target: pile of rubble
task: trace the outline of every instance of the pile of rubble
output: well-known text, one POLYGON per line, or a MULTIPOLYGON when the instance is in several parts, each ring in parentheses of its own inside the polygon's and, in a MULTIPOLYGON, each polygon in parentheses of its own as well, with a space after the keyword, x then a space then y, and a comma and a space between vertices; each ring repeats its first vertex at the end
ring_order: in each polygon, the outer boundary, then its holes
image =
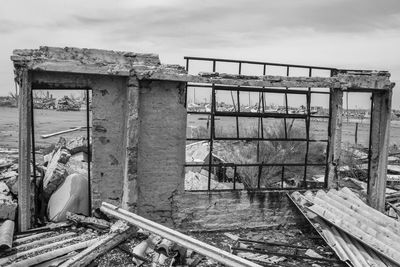
POLYGON ((44 156, 44 163, 39 166, 41 173, 40 177, 37 177, 37 184, 41 185, 39 189, 37 198, 43 200, 41 204, 42 217, 46 209, 49 221, 58 222, 65 220, 67 211, 88 215, 89 214, 88 159, 88 145, 85 137, 80 137, 67 141, 62 136, 52 152, 44 156))
POLYGON ((51 224, 44 227, 33 229, 13 236, 13 228, 7 235, 0 230, 0 239, 7 239, 0 251, 0 266, 86 266, 93 262, 99 266, 221 266, 225 264, 229 266, 251 266, 255 267, 260 265, 239 257, 215 247, 134 214, 103 202, 101 209, 103 219, 83 216, 71 213, 66 214, 67 222, 51 224), (106 215, 116 218, 113 222, 106 215), (119 257, 121 253, 129 257, 119 257), (107 252, 115 248, 111 254, 107 252))
MULTIPOLYGON (((88 173, 88 153, 87 140, 83 137, 78 137, 69 141, 61 137, 59 141, 51 152, 43 157, 43 161, 36 165, 36 173, 31 173, 31 195, 33 206, 32 211, 38 221, 32 221, 33 224, 38 225, 42 224, 48 221, 57 222, 65 220, 67 211, 88 215, 89 214, 88 173)), ((15 220, 18 195, 18 166, 17 159, 8 157, 0 159, 0 220, 15 220)))
MULTIPOLYGON (((14 228, 14 221, 16 216, 17 208, 17 194, 18 196, 17 178, 18 174, 17 173, 18 166, 16 163, 16 159, 13 160, 8 158, 0 158, 0 237, 4 233, 10 233, 10 230, 14 228)), ((0 238, 0 247, 2 247, 4 242, 2 238, 0 238)), ((8 152, 7 150, 2 152, 8 152)))
POLYGON ((298 229, 259 229, 213 232, 191 232, 184 234, 107 203, 103 203, 100 209, 94 212, 94 217, 89 217, 67 212, 65 222, 54 223, 13 235, 13 229, 9 228, 7 232, 0 229, 0 240, 5 241, 1 243, 0 252, 0 266, 142 266, 216 266, 242 266, 246 267, 275 266, 344 266, 330 249, 322 243, 317 244, 314 240, 319 238, 303 233, 298 229))
POLYGON ((57 101, 57 110, 62 111, 79 111, 81 107, 81 104, 75 100, 67 96, 65 96, 63 97, 57 101))
POLYGON ((33 103, 34 109, 55 109, 56 107, 56 100, 53 98, 35 98, 33 103))

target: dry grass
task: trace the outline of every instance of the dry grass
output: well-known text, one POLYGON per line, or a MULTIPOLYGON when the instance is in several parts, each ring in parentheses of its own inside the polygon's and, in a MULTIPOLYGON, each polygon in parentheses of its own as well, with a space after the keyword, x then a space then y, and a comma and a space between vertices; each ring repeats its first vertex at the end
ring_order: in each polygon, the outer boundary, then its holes
MULTIPOLYGON (((214 141, 214 149, 213 153, 230 163, 240 164, 263 163, 305 163, 306 142, 301 141, 214 141)), ((297 187, 303 179, 304 171, 304 166, 288 166, 284 168, 280 166, 263 166, 261 172, 260 183, 262 187, 280 187, 280 182, 282 178, 282 172, 284 172, 284 181, 288 184, 292 184, 297 187)), ((248 166, 250 167, 237 167, 238 180, 244 184, 245 188, 252 188, 257 187, 258 183, 259 167, 248 166)), ((326 143, 319 143, 309 147, 309 162, 318 163, 324 163, 326 143)), ((268 138, 275 139, 282 138, 285 134, 285 128, 283 123, 273 123, 264 128, 264 133, 268 138)), ((288 121, 286 126, 288 137, 304 136, 304 128, 297 127, 293 126, 293 121, 288 121)), ((259 136, 258 128, 254 127, 250 127, 241 132, 241 136, 259 136)), ((193 134, 199 135, 195 137, 204 137, 209 136, 209 131, 204 127, 198 127, 193 134)), ((324 169, 308 166, 307 176, 324 173, 324 169)), ((223 133, 220 128, 216 136, 231 136, 235 133, 225 131, 223 133)))

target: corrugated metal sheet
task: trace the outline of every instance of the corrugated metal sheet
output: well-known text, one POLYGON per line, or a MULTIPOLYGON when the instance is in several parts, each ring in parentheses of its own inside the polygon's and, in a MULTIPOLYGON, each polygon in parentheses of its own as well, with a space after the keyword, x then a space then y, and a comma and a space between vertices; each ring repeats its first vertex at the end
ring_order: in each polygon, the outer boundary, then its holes
POLYGON ((400 260, 400 223, 390 218, 367 205, 356 196, 352 191, 347 188, 339 190, 331 190, 327 193, 321 190, 314 194, 308 191, 303 195, 298 192, 292 193, 292 200, 302 209, 303 213, 310 221, 325 240, 333 249, 340 259, 355 266, 399 266, 400 260))

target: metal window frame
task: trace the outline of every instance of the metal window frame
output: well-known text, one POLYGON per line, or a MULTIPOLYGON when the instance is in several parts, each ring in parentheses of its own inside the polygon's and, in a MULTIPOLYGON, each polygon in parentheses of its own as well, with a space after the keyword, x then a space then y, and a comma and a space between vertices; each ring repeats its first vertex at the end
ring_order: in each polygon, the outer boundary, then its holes
MULTIPOLYGON (((195 164, 185 162, 185 167, 208 167, 208 180, 207 191, 223 191, 233 189, 227 189, 211 190, 211 176, 213 167, 225 166, 234 168, 233 190, 236 190, 236 179, 237 167, 244 167, 259 166, 258 173, 257 187, 251 189, 263 189, 274 190, 307 188, 307 166, 325 166, 325 174, 324 187, 327 187, 327 181, 328 161, 331 118, 331 108, 330 103, 328 108, 329 116, 311 115, 311 98, 313 94, 324 94, 332 96, 332 88, 327 91, 316 91, 311 88, 295 90, 287 88, 283 89, 279 88, 229 86, 210 84, 200 84, 188 83, 186 87, 186 96, 185 103, 187 108, 188 87, 211 88, 211 112, 200 112, 187 110, 187 114, 209 115, 211 121, 210 134, 209 138, 187 138, 186 141, 206 141, 209 143, 208 164, 195 164), (259 162, 259 141, 302 141, 306 142, 306 148, 304 162, 300 163, 269 163, 259 162), (214 140, 217 141, 225 140, 240 141, 257 141, 257 163, 243 164, 228 163, 216 164, 212 164, 214 140), (216 102, 215 97, 216 91, 236 91, 237 107, 234 112, 222 112, 216 110, 216 102), (236 137, 215 137, 215 117, 219 116, 232 117, 236 119, 236 137), (285 133, 285 138, 264 138, 263 118, 281 118, 284 120, 285 133), (260 114, 260 104, 257 113, 240 111, 240 92, 256 92, 261 93, 262 111, 260 114), (281 166, 282 170, 281 183, 280 187, 261 187, 261 178, 263 166, 281 166), (304 166, 303 182, 301 187, 283 188, 285 166, 304 166), (264 101, 266 93, 282 93, 285 97, 285 113, 265 113, 265 103, 264 101), (239 122, 239 117, 251 117, 258 118, 259 123, 257 138, 244 137, 240 137, 239 122), (328 135, 327 139, 310 139, 310 126, 311 118, 324 118, 328 119, 327 129, 328 135), (306 128, 306 138, 288 138, 286 119, 304 119, 306 128), (325 163, 319 164, 309 163, 309 150, 311 142, 326 142, 326 148, 325 163), (288 98, 288 94, 300 94, 306 96, 306 114, 289 114, 288 98), (260 125, 261 127, 261 138, 260 135, 260 125)), ((218 62, 233 63, 238 64, 238 74, 242 75, 242 64, 263 65, 263 75, 267 75, 267 67, 270 66, 286 67, 286 76, 290 76, 290 68, 304 69, 308 69, 308 77, 312 77, 312 70, 322 70, 329 71, 330 78, 339 71, 335 68, 288 64, 225 59, 213 58, 191 57, 183 57, 186 61, 186 70, 189 71, 190 61, 203 61, 212 62, 212 72, 216 72, 216 66, 218 62)), ((192 190, 195 191, 205 191, 203 190, 192 190)))

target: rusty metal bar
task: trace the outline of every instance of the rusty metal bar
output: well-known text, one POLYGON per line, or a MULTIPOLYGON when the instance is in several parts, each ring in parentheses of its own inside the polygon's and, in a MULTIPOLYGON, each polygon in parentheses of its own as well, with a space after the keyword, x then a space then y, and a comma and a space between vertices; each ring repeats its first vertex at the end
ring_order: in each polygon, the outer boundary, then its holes
MULTIPOLYGON (((311 88, 308 88, 307 101, 306 105, 307 104, 306 131, 306 140, 307 138, 306 145, 305 158, 304 173, 303 182, 305 187, 307 187, 306 183, 307 175, 308 156, 309 152, 309 148, 310 130, 310 123, 311 103, 311 92, 310 94, 311 88)), ((309 77, 313 76, 312 75, 312 68, 309 68, 309 77)))
MULTIPOLYGON (((236 91, 251 92, 255 92, 276 93, 280 93, 284 94, 285 93, 298 95, 298 94, 302 95, 306 95, 309 91, 308 90, 298 89, 299 90, 289 89, 274 88, 264 87, 234 87, 226 85, 227 86, 221 85, 216 85, 215 88, 220 91, 236 91)), ((311 90, 311 93, 318 94, 331 94, 327 91, 316 91, 311 90)), ((193 85, 187 85, 190 87, 196 87, 211 88, 211 86, 209 85, 195 85, 191 84, 193 85)), ((379 90, 383 90, 381 89, 376 89, 379 90)))
MULTIPOLYGON (((214 140, 227 141, 307 141, 307 139, 303 138, 261 138, 243 137, 239 138, 233 137, 215 137, 214 140)), ((208 138, 188 138, 185 140, 190 141, 210 141, 210 139, 208 138)), ((328 140, 326 139, 320 139, 322 140, 314 139, 310 139, 309 142, 328 142, 328 140)))
MULTIPOLYGON (((237 94, 237 104, 238 106, 237 113, 238 114, 242 113, 240 111, 240 93, 238 89, 237 94)), ((238 120, 239 116, 237 115, 236 114, 236 125, 237 139, 241 138, 239 136, 239 118, 238 120)))
POLYGON ((316 261, 329 262, 334 263, 338 263, 342 262, 340 260, 324 258, 312 257, 304 255, 297 255, 286 253, 282 253, 266 250, 253 249, 241 248, 232 247, 231 249, 234 251, 239 251, 255 253, 260 254, 268 255, 272 255, 290 258, 299 259, 297 258, 303 259, 307 259, 316 261))
MULTIPOLYGON (((305 157, 304 163, 299 164, 281 163, 283 164, 266 163, 262 162, 261 152, 260 141, 267 141, 271 142, 278 141, 305 141, 307 145, 306 154, 309 149, 309 143, 316 142, 325 142, 329 145, 329 139, 315 140, 318 138, 310 139, 310 122, 311 118, 329 119, 329 116, 321 115, 311 115, 311 98, 312 94, 331 94, 331 91, 325 91, 313 90, 309 88, 301 90, 295 90, 287 88, 255 87, 246 87, 222 85, 189 83, 187 87, 198 87, 209 88, 213 91, 212 112, 206 112, 188 111, 188 114, 208 115, 213 117, 212 121, 218 119, 223 119, 223 117, 228 117, 235 118, 236 128, 236 137, 215 137, 215 122, 212 128, 214 136, 210 135, 210 138, 188 138, 187 141, 206 141, 210 142, 219 141, 241 141, 248 142, 253 141, 257 142, 257 164, 232 164, 237 172, 236 167, 246 167, 257 166, 259 171, 254 189, 261 188, 262 166, 282 166, 281 179, 281 187, 275 189, 283 188, 285 176, 285 167, 296 166, 305 166, 304 171, 303 186, 306 186, 307 166, 326 166, 326 161, 322 164, 308 164, 308 156, 305 157), (216 109, 215 97, 216 91, 225 91, 236 92, 237 101, 234 112, 224 111, 216 109), (278 118, 284 120, 285 138, 269 138, 265 136, 264 129, 265 122, 263 118, 278 118), (265 93, 276 93, 284 95, 285 109, 283 113, 265 111, 265 93), (249 92, 249 105, 251 101, 250 96, 250 92, 257 92, 262 103, 262 110, 259 105, 257 112, 241 111, 240 97, 245 92, 249 92), (295 114, 289 113, 288 95, 305 95, 307 99, 307 110, 306 114, 295 114), (256 138, 240 136, 240 118, 257 118, 259 122, 258 125, 258 132, 256 138), (305 120, 307 136, 304 138, 289 138, 289 129, 287 123, 288 118, 305 120), (262 131, 260 136, 260 126, 262 131)), ((309 76, 311 76, 313 68, 327 70, 331 72, 340 70, 329 68, 322 68, 310 66, 303 66, 287 64, 270 64, 266 62, 253 62, 237 60, 221 60, 217 58, 207 58, 185 57, 187 64, 192 60, 208 61, 212 62, 212 71, 216 72, 216 64, 219 62, 227 62, 236 63, 238 67, 237 73, 241 76, 243 64, 255 64, 262 65, 263 69, 263 75, 267 74, 267 66, 278 66, 286 68, 286 76, 290 76, 290 67, 300 67, 309 70, 309 76)), ((211 175, 212 166, 219 166, 218 164, 214 164, 210 161, 210 165, 204 164, 205 167, 209 169, 209 179, 211 175)), ((186 166, 200 166, 196 164, 185 164, 186 166)), ((236 186, 236 177, 234 177, 234 190, 236 186)))
MULTIPOLYGON (((217 167, 222 165, 227 166, 231 166, 244 167, 269 166, 303 166, 306 164, 302 163, 245 163, 241 164, 237 163, 217 163, 215 164, 210 164, 214 167, 217 167)), ((208 166, 208 164, 201 163, 199 164, 192 163, 188 163, 184 165, 187 167, 197 167, 208 166)), ((312 166, 325 166, 325 163, 310 163, 307 165, 312 166)))
POLYGON ((244 259, 220 249, 207 244, 191 237, 142 217, 107 203, 103 202, 101 207, 101 211, 111 216, 125 221, 142 229, 153 233, 178 244, 184 247, 189 248, 198 253, 225 265, 234 267, 238 266, 249 267, 259 267, 260 265, 244 259))
POLYGON ((237 170, 237 166, 234 166, 234 170, 233 183, 233 190, 236 190, 236 180, 237 170))
POLYGON ((89 202, 88 200, 89 210, 89 216, 93 215, 92 214, 92 208, 91 179, 91 170, 92 154, 90 138, 91 138, 90 133, 90 103, 89 94, 90 90, 86 88, 86 117, 87 133, 86 131, 87 137, 87 145, 88 149, 87 153, 88 157, 88 165, 87 163, 88 169, 88 196, 89 202))
MULTIPOLYGON (((260 65, 279 66, 286 67, 286 66, 298 68, 309 68, 311 67, 315 69, 326 70, 336 70, 336 68, 323 67, 315 66, 311 66, 292 64, 284 64, 280 63, 262 62, 255 61, 235 60, 227 59, 215 58, 195 57, 191 57, 185 56, 184 59, 196 60, 203 61, 214 61, 225 62, 236 63, 253 64, 260 65)), ((360 70, 345 70, 348 71, 362 71, 360 70)))
POLYGON ((237 240, 240 242, 251 243, 261 244, 271 246, 279 246, 292 248, 301 249, 308 249, 308 247, 302 246, 298 246, 290 244, 282 243, 278 242, 274 242, 258 241, 256 240, 244 239, 241 238, 237 240))
POLYGON ((302 119, 306 119, 308 115, 304 114, 297 114, 277 113, 264 113, 264 114, 252 112, 227 112, 217 111, 219 112, 215 112, 215 116, 228 117, 232 117, 236 116, 241 117, 254 117, 258 118, 262 117, 277 118, 282 118, 287 119, 285 118, 293 119, 298 118, 302 119))

